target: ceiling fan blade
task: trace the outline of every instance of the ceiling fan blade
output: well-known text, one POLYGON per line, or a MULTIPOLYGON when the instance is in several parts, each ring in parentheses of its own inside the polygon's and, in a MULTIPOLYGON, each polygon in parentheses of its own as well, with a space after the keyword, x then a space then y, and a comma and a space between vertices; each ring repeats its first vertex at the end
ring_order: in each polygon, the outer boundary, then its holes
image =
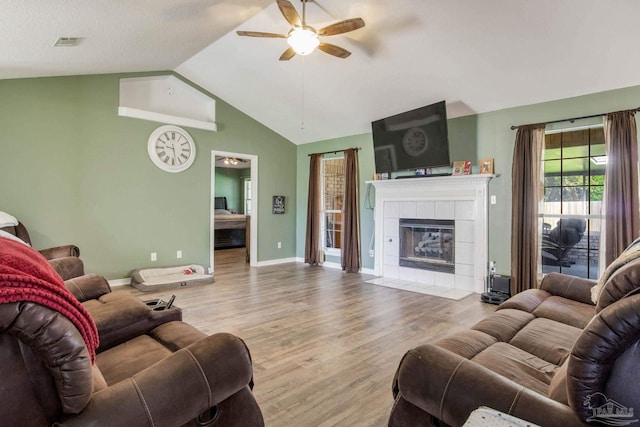
POLYGON ((321 51, 340 58, 346 58, 352 54, 345 49, 335 45, 327 43, 320 43, 318 47, 321 51))
POLYGON ((287 61, 294 57, 296 54, 296 52, 292 49, 294 48, 289 47, 288 49, 283 52, 279 59, 281 61, 287 61))
POLYGON ((300 26, 302 25, 300 17, 294 6, 292 5, 290 1, 286 0, 277 0, 278 7, 285 18, 291 26, 300 26))
POLYGON ((245 31, 237 31, 237 35, 242 36, 256 37, 275 38, 286 38, 287 36, 282 34, 270 33, 265 32, 245 31))
POLYGON ((356 30, 365 26, 365 21, 361 18, 352 18, 335 23, 327 26, 317 31, 318 36, 329 36, 336 35, 356 30))

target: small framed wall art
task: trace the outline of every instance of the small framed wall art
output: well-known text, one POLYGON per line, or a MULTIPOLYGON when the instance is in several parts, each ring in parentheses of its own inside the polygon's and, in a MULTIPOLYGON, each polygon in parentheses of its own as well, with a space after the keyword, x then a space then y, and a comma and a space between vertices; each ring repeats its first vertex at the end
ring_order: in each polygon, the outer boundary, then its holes
POLYGON ((491 158, 480 159, 480 174, 493 174, 494 172, 494 160, 495 159, 491 158))
POLYGON ((285 212, 285 196, 276 196, 274 195, 272 199, 272 213, 275 214, 284 214, 285 212))

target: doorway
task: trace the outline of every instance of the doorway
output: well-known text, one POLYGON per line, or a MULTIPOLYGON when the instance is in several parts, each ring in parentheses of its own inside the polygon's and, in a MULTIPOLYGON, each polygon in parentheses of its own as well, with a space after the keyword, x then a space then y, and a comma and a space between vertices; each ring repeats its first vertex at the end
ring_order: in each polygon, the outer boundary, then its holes
MULTIPOLYGON (((248 186, 250 193, 247 197, 243 193, 238 201, 234 200, 234 210, 243 211, 246 207, 246 199, 250 199, 250 217, 248 229, 246 229, 246 233, 249 237, 248 242, 249 266, 257 266, 257 245, 258 237, 257 233, 258 215, 258 157, 250 154, 218 151, 211 150, 211 168, 210 211, 210 271, 214 274, 215 266, 216 224, 216 202, 221 203, 220 195, 216 199, 216 168, 225 166, 224 162, 216 161, 216 159, 229 159, 229 165, 237 166, 241 164, 248 164, 250 170, 249 179, 252 185, 248 186), (233 165, 234 160, 238 163, 233 165), (241 205, 242 209, 238 209, 241 205)), ((239 181, 239 186, 245 187, 244 180, 245 176, 242 181, 239 181)))

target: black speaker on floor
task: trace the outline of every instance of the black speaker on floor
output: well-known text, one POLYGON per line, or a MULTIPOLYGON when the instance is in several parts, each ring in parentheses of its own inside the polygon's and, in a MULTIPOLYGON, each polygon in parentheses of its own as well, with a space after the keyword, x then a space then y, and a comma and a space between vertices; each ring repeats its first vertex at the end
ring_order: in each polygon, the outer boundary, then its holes
POLYGON ((490 287, 489 292, 481 293, 481 301, 487 303, 498 305, 510 298, 510 289, 511 277, 507 276, 499 275, 495 274, 490 277, 490 287))
POLYGON ((499 275, 497 274, 493 276, 493 281, 491 289, 492 291, 501 293, 510 296, 511 277, 509 276, 499 275))

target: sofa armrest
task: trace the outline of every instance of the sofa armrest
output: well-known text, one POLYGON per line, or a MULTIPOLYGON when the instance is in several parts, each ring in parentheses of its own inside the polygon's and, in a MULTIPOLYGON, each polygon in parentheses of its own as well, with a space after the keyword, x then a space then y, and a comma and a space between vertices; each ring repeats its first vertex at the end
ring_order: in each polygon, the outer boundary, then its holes
POLYGON ((72 256, 62 258, 50 259, 49 262, 53 268, 62 278, 62 280, 67 280, 84 275, 84 264, 80 258, 72 256))
POLYGON ((549 273, 543 278, 540 288, 554 295, 581 302, 587 304, 594 305, 591 299, 591 288, 597 284, 597 282, 592 280, 566 275, 559 273, 549 273))
POLYGON ((57 258, 48 260, 49 264, 53 267, 63 280, 67 280, 84 275, 84 265, 82 260, 77 257, 69 256, 67 257, 57 258))
POLYGON ((111 293, 111 289, 107 280, 102 276, 95 274, 87 274, 67 280, 64 282, 68 290, 81 302, 82 302, 92 299, 97 299, 103 295, 111 293))
POLYGON ((452 426, 462 426, 471 412, 481 406, 486 406, 534 423, 551 427, 589 425, 578 418, 570 407, 524 387, 480 365, 435 345, 424 345, 411 350, 406 353, 398 369, 394 386, 397 401, 400 397, 406 401, 452 426))
POLYGON ((49 260, 71 256, 76 257, 80 257, 80 251, 78 247, 74 245, 65 245, 51 248, 45 249, 39 251, 43 256, 49 260))
POLYGON ((251 357, 242 339, 230 334, 222 333, 207 337, 173 354, 133 376, 108 387, 94 394, 85 409, 77 415, 66 415, 55 425, 66 426, 86 426, 90 425, 111 426, 138 426, 143 425, 166 426, 175 426, 184 425, 206 411, 248 386, 252 378, 251 357))

